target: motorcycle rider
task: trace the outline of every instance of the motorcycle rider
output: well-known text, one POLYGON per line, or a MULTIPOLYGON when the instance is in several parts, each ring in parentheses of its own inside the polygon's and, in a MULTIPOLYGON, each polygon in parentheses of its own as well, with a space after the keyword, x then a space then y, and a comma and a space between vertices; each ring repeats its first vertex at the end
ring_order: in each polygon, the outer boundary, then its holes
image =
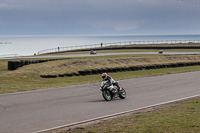
POLYGON ((116 81, 110 76, 106 73, 102 73, 102 79, 105 81, 109 81, 109 83, 117 86, 119 91, 121 91, 121 88, 118 82, 116 81))

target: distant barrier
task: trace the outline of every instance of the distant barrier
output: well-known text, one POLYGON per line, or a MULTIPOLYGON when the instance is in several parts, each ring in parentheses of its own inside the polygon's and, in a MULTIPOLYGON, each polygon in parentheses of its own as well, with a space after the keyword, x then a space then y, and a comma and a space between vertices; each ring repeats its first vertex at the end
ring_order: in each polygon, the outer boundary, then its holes
POLYGON ((98 44, 86 45, 76 46, 64 47, 60 47, 49 49, 43 50, 38 52, 38 55, 43 54, 58 52, 74 50, 89 49, 105 47, 114 46, 121 46, 130 45, 147 44, 171 44, 188 43, 200 43, 200 40, 161 40, 157 41, 133 41, 121 42, 105 43, 98 44))
POLYGON ((45 78, 50 78, 63 77, 68 76, 66 77, 79 76, 83 76, 97 74, 101 74, 105 72, 108 73, 122 72, 129 71, 147 70, 153 69, 170 68, 180 67, 191 66, 200 65, 200 62, 180 62, 176 63, 172 63, 160 64, 144 65, 133 66, 125 67, 106 68, 98 69, 92 69, 88 70, 80 71, 73 73, 69 73, 54 75, 40 75, 40 77, 45 78))
POLYGON ((21 55, 17 54, 8 54, 4 55, 0 55, 0 57, 4 58, 7 57, 19 57, 21 55))

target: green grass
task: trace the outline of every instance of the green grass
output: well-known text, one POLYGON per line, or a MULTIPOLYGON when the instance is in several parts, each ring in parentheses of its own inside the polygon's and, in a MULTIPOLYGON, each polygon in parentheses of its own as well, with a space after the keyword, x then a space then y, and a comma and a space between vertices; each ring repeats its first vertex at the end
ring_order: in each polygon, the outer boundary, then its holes
MULTIPOLYGON (((0 76, 0 82, 1 80, 0 87, 0 93, 8 93, 15 92, 32 90, 41 89, 51 88, 58 87, 76 85, 83 84, 87 84, 99 82, 101 81, 101 76, 100 74, 96 75, 83 76, 63 77, 56 78, 50 79, 40 78, 36 71, 34 74, 34 72, 25 74, 17 74, 17 72, 14 76, 10 71, 8 75, 9 76, 0 76)), ((192 71, 198 71, 200 70, 200 66, 195 66, 191 67, 171 68, 152 70, 133 71, 123 72, 113 73, 109 73, 113 78, 117 80, 135 78, 151 76, 156 76, 173 73, 187 72, 192 71)))
POLYGON ((144 65, 159 64, 166 63, 185 62, 196 61, 200 61, 200 55, 161 55, 155 54, 157 55, 119 55, 105 56, 101 56, 97 57, 97 56, 84 57, 74 58, 70 58, 66 60, 55 61, 51 61, 46 63, 41 63, 39 64, 26 66, 17 70, 11 73, 13 74, 17 73, 24 74, 33 72, 34 73, 38 72, 38 74, 47 75, 68 73, 77 72, 81 70, 96 69, 102 68, 119 67, 125 67, 137 65, 144 65))
MULTIPOLYGON (((45 74, 62 74, 66 73, 75 72, 82 70, 98 68, 112 67, 127 66, 141 65, 154 64, 166 63, 183 62, 196 61, 200 61, 200 55, 159 55, 117 55, 98 57, 93 56, 89 57, 70 58, 66 60, 55 61, 51 61, 44 63, 34 64, 25 66, 18 69, 14 71, 7 71, 7 60, 0 60, 0 93, 7 93, 23 91, 52 88, 67 86, 83 84, 95 83, 101 81, 101 75, 79 76, 68 77, 50 78, 40 78, 40 75, 45 74)), ((154 70, 133 71, 113 73, 109 73, 113 78, 117 80, 124 79, 137 78, 141 77, 154 76, 172 73, 186 72, 193 71, 200 71, 200 66, 194 66, 192 67, 170 68, 154 70)))
POLYGON ((149 112, 150 111, 144 111, 140 113, 134 113, 130 115, 116 118, 102 122, 91 125, 84 127, 72 129, 65 132, 66 133, 199 133, 200 131, 200 99, 199 97, 192 100, 189 100, 181 103, 164 106, 166 108, 154 108, 154 110, 149 112))

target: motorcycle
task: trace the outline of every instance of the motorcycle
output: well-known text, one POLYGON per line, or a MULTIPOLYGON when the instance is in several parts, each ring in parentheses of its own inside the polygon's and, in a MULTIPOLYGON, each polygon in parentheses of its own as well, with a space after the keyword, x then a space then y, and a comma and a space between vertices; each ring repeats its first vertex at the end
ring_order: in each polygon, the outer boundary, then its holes
POLYGON ((118 97, 122 99, 125 99, 126 97, 126 92, 124 88, 122 88, 119 90, 117 86, 109 83, 108 81, 102 81, 100 87, 101 92, 102 90, 102 95, 105 100, 108 101, 112 100, 113 99, 118 97))

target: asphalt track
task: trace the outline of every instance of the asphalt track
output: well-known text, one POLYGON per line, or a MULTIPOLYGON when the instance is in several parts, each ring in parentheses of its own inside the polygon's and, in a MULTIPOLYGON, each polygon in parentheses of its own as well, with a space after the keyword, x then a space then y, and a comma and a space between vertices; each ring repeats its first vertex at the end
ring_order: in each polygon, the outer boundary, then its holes
MULTIPOLYGON (((36 56, 26 56, 10 57, 0 57, 0 59, 19 59, 23 58, 24 59, 39 58, 60 58, 75 57, 80 57, 95 56, 100 56, 115 55, 120 55, 135 54, 158 54, 158 52, 123 52, 119 53, 98 53, 94 55, 86 54, 74 54, 58 55, 52 55, 36 56)), ((165 52, 162 54, 168 54, 183 55, 189 55, 200 54, 200 52, 165 52)))
POLYGON ((126 89, 127 93, 127 98, 123 100, 118 99, 108 102, 104 100, 99 89, 100 83, 82 85, 41 90, 26 92, 14 93, 8 94, 4 94, 0 95, 0 133, 28 133, 35 132, 51 128, 87 120, 131 110, 141 108, 148 106, 166 102, 196 95, 200 95, 200 81, 199 83, 200 75, 200 71, 195 72, 191 72, 151 77, 139 78, 134 79, 120 80, 120 85, 126 89))

